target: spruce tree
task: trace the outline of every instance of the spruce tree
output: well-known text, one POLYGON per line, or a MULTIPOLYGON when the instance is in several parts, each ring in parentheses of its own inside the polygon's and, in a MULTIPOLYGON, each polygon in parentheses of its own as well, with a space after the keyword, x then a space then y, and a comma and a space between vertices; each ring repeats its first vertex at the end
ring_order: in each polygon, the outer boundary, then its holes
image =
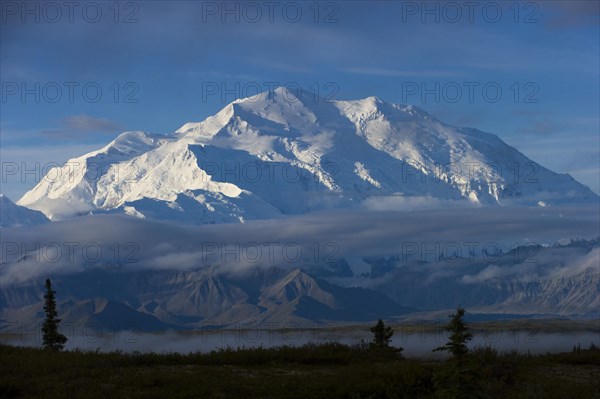
POLYGON ((57 318, 58 314, 57 315, 55 296, 55 291, 53 291, 50 279, 46 279, 45 286, 47 291, 44 297, 45 301, 44 312, 45 310, 46 317, 42 327, 43 337, 43 344, 46 349, 58 351, 62 350, 68 338, 66 337, 58 331, 58 326, 61 320, 57 318))
POLYGON ((465 309, 460 306, 456 309, 456 313, 449 315, 451 319, 449 323, 446 325, 445 330, 451 333, 449 341, 444 345, 433 350, 435 351, 446 351, 452 354, 453 357, 460 358, 468 352, 468 349, 466 345, 473 337, 464 321, 465 309))
POLYGON ((394 333, 393 329, 389 326, 385 326, 383 320, 379 319, 377 324, 369 329, 373 334, 373 338, 372 345, 379 348, 385 348, 389 347, 390 340, 394 333))

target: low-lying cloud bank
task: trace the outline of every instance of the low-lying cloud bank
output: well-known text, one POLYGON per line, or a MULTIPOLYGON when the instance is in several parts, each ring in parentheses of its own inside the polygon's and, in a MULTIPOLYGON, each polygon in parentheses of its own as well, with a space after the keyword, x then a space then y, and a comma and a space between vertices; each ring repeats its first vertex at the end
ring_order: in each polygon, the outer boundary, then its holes
MULTIPOLYGON (((256 267, 298 267, 308 264, 334 263, 342 258, 380 257, 403 254, 430 260, 441 255, 467 257, 529 243, 548 244, 573 238, 593 238, 600 235, 600 215, 597 206, 580 207, 531 208, 527 207, 461 208, 407 212, 389 211, 342 211, 309 214, 285 219, 257 221, 241 224, 206 225, 195 227, 187 227, 116 215, 87 216, 28 229, 2 229, 1 241, 2 249, 0 286, 22 282, 45 275, 81 272, 91 267, 117 268, 130 271, 151 269, 190 270, 205 266, 220 267, 225 271, 236 272, 256 267)), ((491 267, 470 278, 476 280, 501 273, 511 273, 491 267)))

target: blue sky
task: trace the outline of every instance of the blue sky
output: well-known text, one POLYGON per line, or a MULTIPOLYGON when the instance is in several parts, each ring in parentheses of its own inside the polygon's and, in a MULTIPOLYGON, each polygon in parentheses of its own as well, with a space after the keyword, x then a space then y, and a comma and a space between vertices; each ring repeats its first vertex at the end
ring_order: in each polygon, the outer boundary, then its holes
POLYGON ((570 174, 600 194, 600 39, 598 2, 480 2, 471 10, 465 2, 426 2, 379 1, 246 3, 240 2, 145 1, 141 2, 82 2, 72 10, 59 1, 54 9, 43 2, 2 2, 0 23, 1 97, 0 121, 3 192, 15 200, 35 184, 46 163, 62 163, 69 158, 100 147, 125 130, 141 130, 166 134, 191 121, 201 121, 238 97, 277 85, 297 86, 335 99, 354 99, 375 95, 390 102, 415 104, 448 123, 493 132, 537 162, 556 171, 570 174), (17 162, 19 174, 7 176, 4 166, 17 162))

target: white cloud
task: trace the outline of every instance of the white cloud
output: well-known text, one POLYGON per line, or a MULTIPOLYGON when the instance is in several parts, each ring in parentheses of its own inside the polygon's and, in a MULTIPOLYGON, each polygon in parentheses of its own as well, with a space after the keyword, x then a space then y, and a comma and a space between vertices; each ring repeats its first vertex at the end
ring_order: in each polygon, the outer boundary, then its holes
MULTIPOLYGON (((99 215, 52 223, 30 229, 7 228, 2 231, 3 254, 11 263, 3 270, 3 285, 17 278, 21 270, 27 270, 29 277, 48 271, 48 267, 58 267, 59 262, 49 263, 35 260, 24 269, 26 263, 13 263, 20 255, 18 248, 46 247, 49 243, 57 243, 66 250, 66 243, 78 243, 73 260, 63 265, 64 272, 84 270, 86 262, 81 252, 86 245, 102 248, 103 257, 96 262, 113 262, 115 258, 115 243, 119 249, 117 258, 127 270, 152 269, 166 269, 185 270, 213 266, 232 272, 258 267, 296 267, 343 258, 382 257, 403 253, 406 244, 421 246, 458 245, 466 256, 468 245, 477 244, 479 249, 492 242, 504 249, 512 248, 513 244, 531 242, 552 243, 564 238, 591 238, 600 235, 598 227, 600 222, 597 207, 586 208, 461 208, 411 212, 367 211, 352 211, 317 213, 277 220, 254 221, 244 224, 229 224, 188 227, 114 215, 99 215), (4 251, 11 248, 17 251, 4 251)), ((534 266, 525 269, 521 266, 500 270, 492 266, 479 273, 466 278, 475 281, 492 277, 500 273, 536 276, 547 272, 534 266)), ((431 279, 454 275, 463 269, 449 261, 444 264, 436 264, 427 272, 431 279)), ((566 257, 558 261, 557 273, 563 273, 562 267, 571 267, 566 257)), ((587 266, 598 261, 598 251, 587 260, 587 266)))

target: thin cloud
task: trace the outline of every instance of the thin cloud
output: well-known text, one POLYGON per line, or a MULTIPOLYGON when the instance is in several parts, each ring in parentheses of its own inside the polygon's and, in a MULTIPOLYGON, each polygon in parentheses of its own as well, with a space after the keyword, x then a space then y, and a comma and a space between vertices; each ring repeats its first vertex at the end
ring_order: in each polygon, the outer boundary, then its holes
POLYGON ((534 111, 522 110, 518 109, 520 110, 514 110, 510 113, 517 116, 532 117, 548 116, 550 113, 549 111, 534 111))
POLYGON ((550 135, 559 132, 563 129, 560 125, 553 121, 545 120, 539 120, 532 123, 532 124, 523 130, 527 133, 532 133, 536 135, 550 135))
POLYGON ((93 134, 97 133, 104 134, 112 134, 123 130, 123 126, 115 122, 105 118, 91 116, 89 115, 81 114, 79 115, 69 116, 63 119, 60 123, 60 127, 55 129, 50 129, 42 130, 41 134, 54 137, 67 138, 79 137, 82 134, 93 134))
POLYGON ((82 114, 80 115, 70 116, 65 119, 65 127, 69 129, 80 131, 86 131, 113 132, 121 128, 121 125, 110 120, 105 118, 100 118, 82 114))
POLYGON ((356 74, 377 76, 400 77, 454 77, 462 75, 454 71, 434 70, 403 70, 374 67, 351 67, 349 68, 343 68, 342 71, 344 72, 356 74))

